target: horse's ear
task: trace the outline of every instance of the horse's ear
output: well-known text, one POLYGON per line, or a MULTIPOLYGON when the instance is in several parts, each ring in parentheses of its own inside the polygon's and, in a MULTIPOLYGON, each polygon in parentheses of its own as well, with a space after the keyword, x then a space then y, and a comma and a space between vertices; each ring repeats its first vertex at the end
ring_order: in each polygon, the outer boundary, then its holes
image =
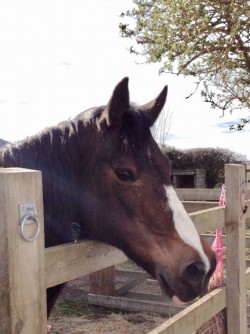
POLYGON ((120 81, 116 86, 110 99, 102 114, 100 121, 106 120, 107 126, 111 126, 115 124, 120 124, 120 123, 122 116, 129 106, 129 99, 128 80, 130 80, 126 77, 120 81))
POLYGON ((167 94, 168 90, 168 88, 169 87, 165 86, 157 98, 139 107, 138 106, 138 111, 143 114, 146 119, 149 126, 150 127, 153 125, 160 113, 166 101, 167 94))

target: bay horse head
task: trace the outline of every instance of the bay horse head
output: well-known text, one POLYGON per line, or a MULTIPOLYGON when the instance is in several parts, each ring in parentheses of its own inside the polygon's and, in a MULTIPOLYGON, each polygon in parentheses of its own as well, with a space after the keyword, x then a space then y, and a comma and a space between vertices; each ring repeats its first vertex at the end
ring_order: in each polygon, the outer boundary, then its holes
MULTIPOLYGON (((80 114, 73 120, 64 122, 55 127, 48 128, 39 134, 18 143, 4 147, 0 152, 0 167, 21 167, 42 170, 45 231, 45 243, 47 247, 71 241, 72 227, 76 227, 72 232, 116 246, 158 280, 164 292, 176 302, 187 302, 197 297, 206 289, 209 279, 215 268, 216 263, 215 256, 209 245, 201 238, 176 194, 171 181, 171 165, 169 159, 164 156, 152 136, 150 130, 164 106, 167 94, 166 86, 155 100, 141 106, 131 105, 129 101, 128 78, 124 78, 115 88, 107 105, 90 109, 80 114)), ((54 286, 48 294, 48 310, 51 308, 56 297, 56 291, 54 286)))
POLYGON ((88 152, 88 161, 83 168, 85 193, 84 198, 84 213, 90 237, 115 246, 123 250, 128 257, 132 259, 158 280, 164 292, 176 302, 187 302, 197 297, 206 289, 208 281, 214 270, 216 263, 215 256, 209 245, 201 238, 189 216, 177 196, 171 182, 171 165, 169 159, 163 154, 151 135, 150 128, 155 122, 165 103, 167 92, 166 86, 157 98, 150 102, 141 106, 131 105, 129 101, 128 78, 124 78, 115 88, 111 98, 106 106, 91 109, 80 114, 74 121, 80 134, 83 130, 88 133, 88 147, 84 149, 88 152))

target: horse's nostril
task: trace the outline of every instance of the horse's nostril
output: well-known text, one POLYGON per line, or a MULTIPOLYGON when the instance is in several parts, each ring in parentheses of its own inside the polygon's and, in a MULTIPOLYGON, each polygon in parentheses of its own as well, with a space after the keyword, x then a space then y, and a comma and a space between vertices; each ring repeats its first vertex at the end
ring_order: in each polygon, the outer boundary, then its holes
POLYGON ((183 273, 183 278, 187 281, 191 281, 195 279, 196 282, 202 282, 206 273, 205 270, 205 266, 202 262, 198 261, 200 262, 193 262, 186 267, 183 273))

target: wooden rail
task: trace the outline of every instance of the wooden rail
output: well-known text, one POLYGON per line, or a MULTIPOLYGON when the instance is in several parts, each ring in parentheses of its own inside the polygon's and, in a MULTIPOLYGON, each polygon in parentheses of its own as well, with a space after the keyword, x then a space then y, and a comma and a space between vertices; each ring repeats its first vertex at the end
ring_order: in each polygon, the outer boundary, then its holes
POLYGON ((45 249, 45 256, 46 288, 78 278, 79 276, 83 276, 123 262, 127 260, 127 258, 122 251, 118 250, 118 249, 100 242, 86 240, 88 241, 81 241, 83 242, 62 245, 45 249))
POLYGON ((180 189, 176 189, 178 197, 183 201, 218 201, 220 194, 220 189, 210 189, 198 188, 194 189, 190 188, 182 188, 180 189))
POLYGON ((209 231, 213 231, 217 228, 221 226, 224 227, 225 225, 225 209, 223 208, 218 207, 210 209, 204 210, 189 214, 189 215, 196 227, 199 233, 201 234, 205 233, 209 231))
POLYGON ((212 208, 217 207, 218 207, 218 198, 217 201, 209 201, 211 202, 205 201, 182 201, 183 204, 187 212, 190 213, 195 212, 212 208))

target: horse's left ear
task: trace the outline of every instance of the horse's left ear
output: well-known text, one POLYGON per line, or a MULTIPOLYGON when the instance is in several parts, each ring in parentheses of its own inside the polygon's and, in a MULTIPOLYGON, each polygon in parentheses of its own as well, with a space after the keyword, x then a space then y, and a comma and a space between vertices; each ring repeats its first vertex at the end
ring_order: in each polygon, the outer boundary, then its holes
POLYGON ((119 124, 121 120, 123 114, 128 110, 129 106, 129 102, 128 77, 126 77, 120 81, 114 89, 113 93, 108 103, 103 112, 100 120, 101 122, 105 119, 108 127, 113 125, 115 124, 119 124))
POLYGON ((166 101, 167 96, 168 88, 166 85, 156 99, 153 100, 137 108, 140 113, 143 114, 147 122, 149 127, 151 127, 154 123, 159 115, 166 101))

